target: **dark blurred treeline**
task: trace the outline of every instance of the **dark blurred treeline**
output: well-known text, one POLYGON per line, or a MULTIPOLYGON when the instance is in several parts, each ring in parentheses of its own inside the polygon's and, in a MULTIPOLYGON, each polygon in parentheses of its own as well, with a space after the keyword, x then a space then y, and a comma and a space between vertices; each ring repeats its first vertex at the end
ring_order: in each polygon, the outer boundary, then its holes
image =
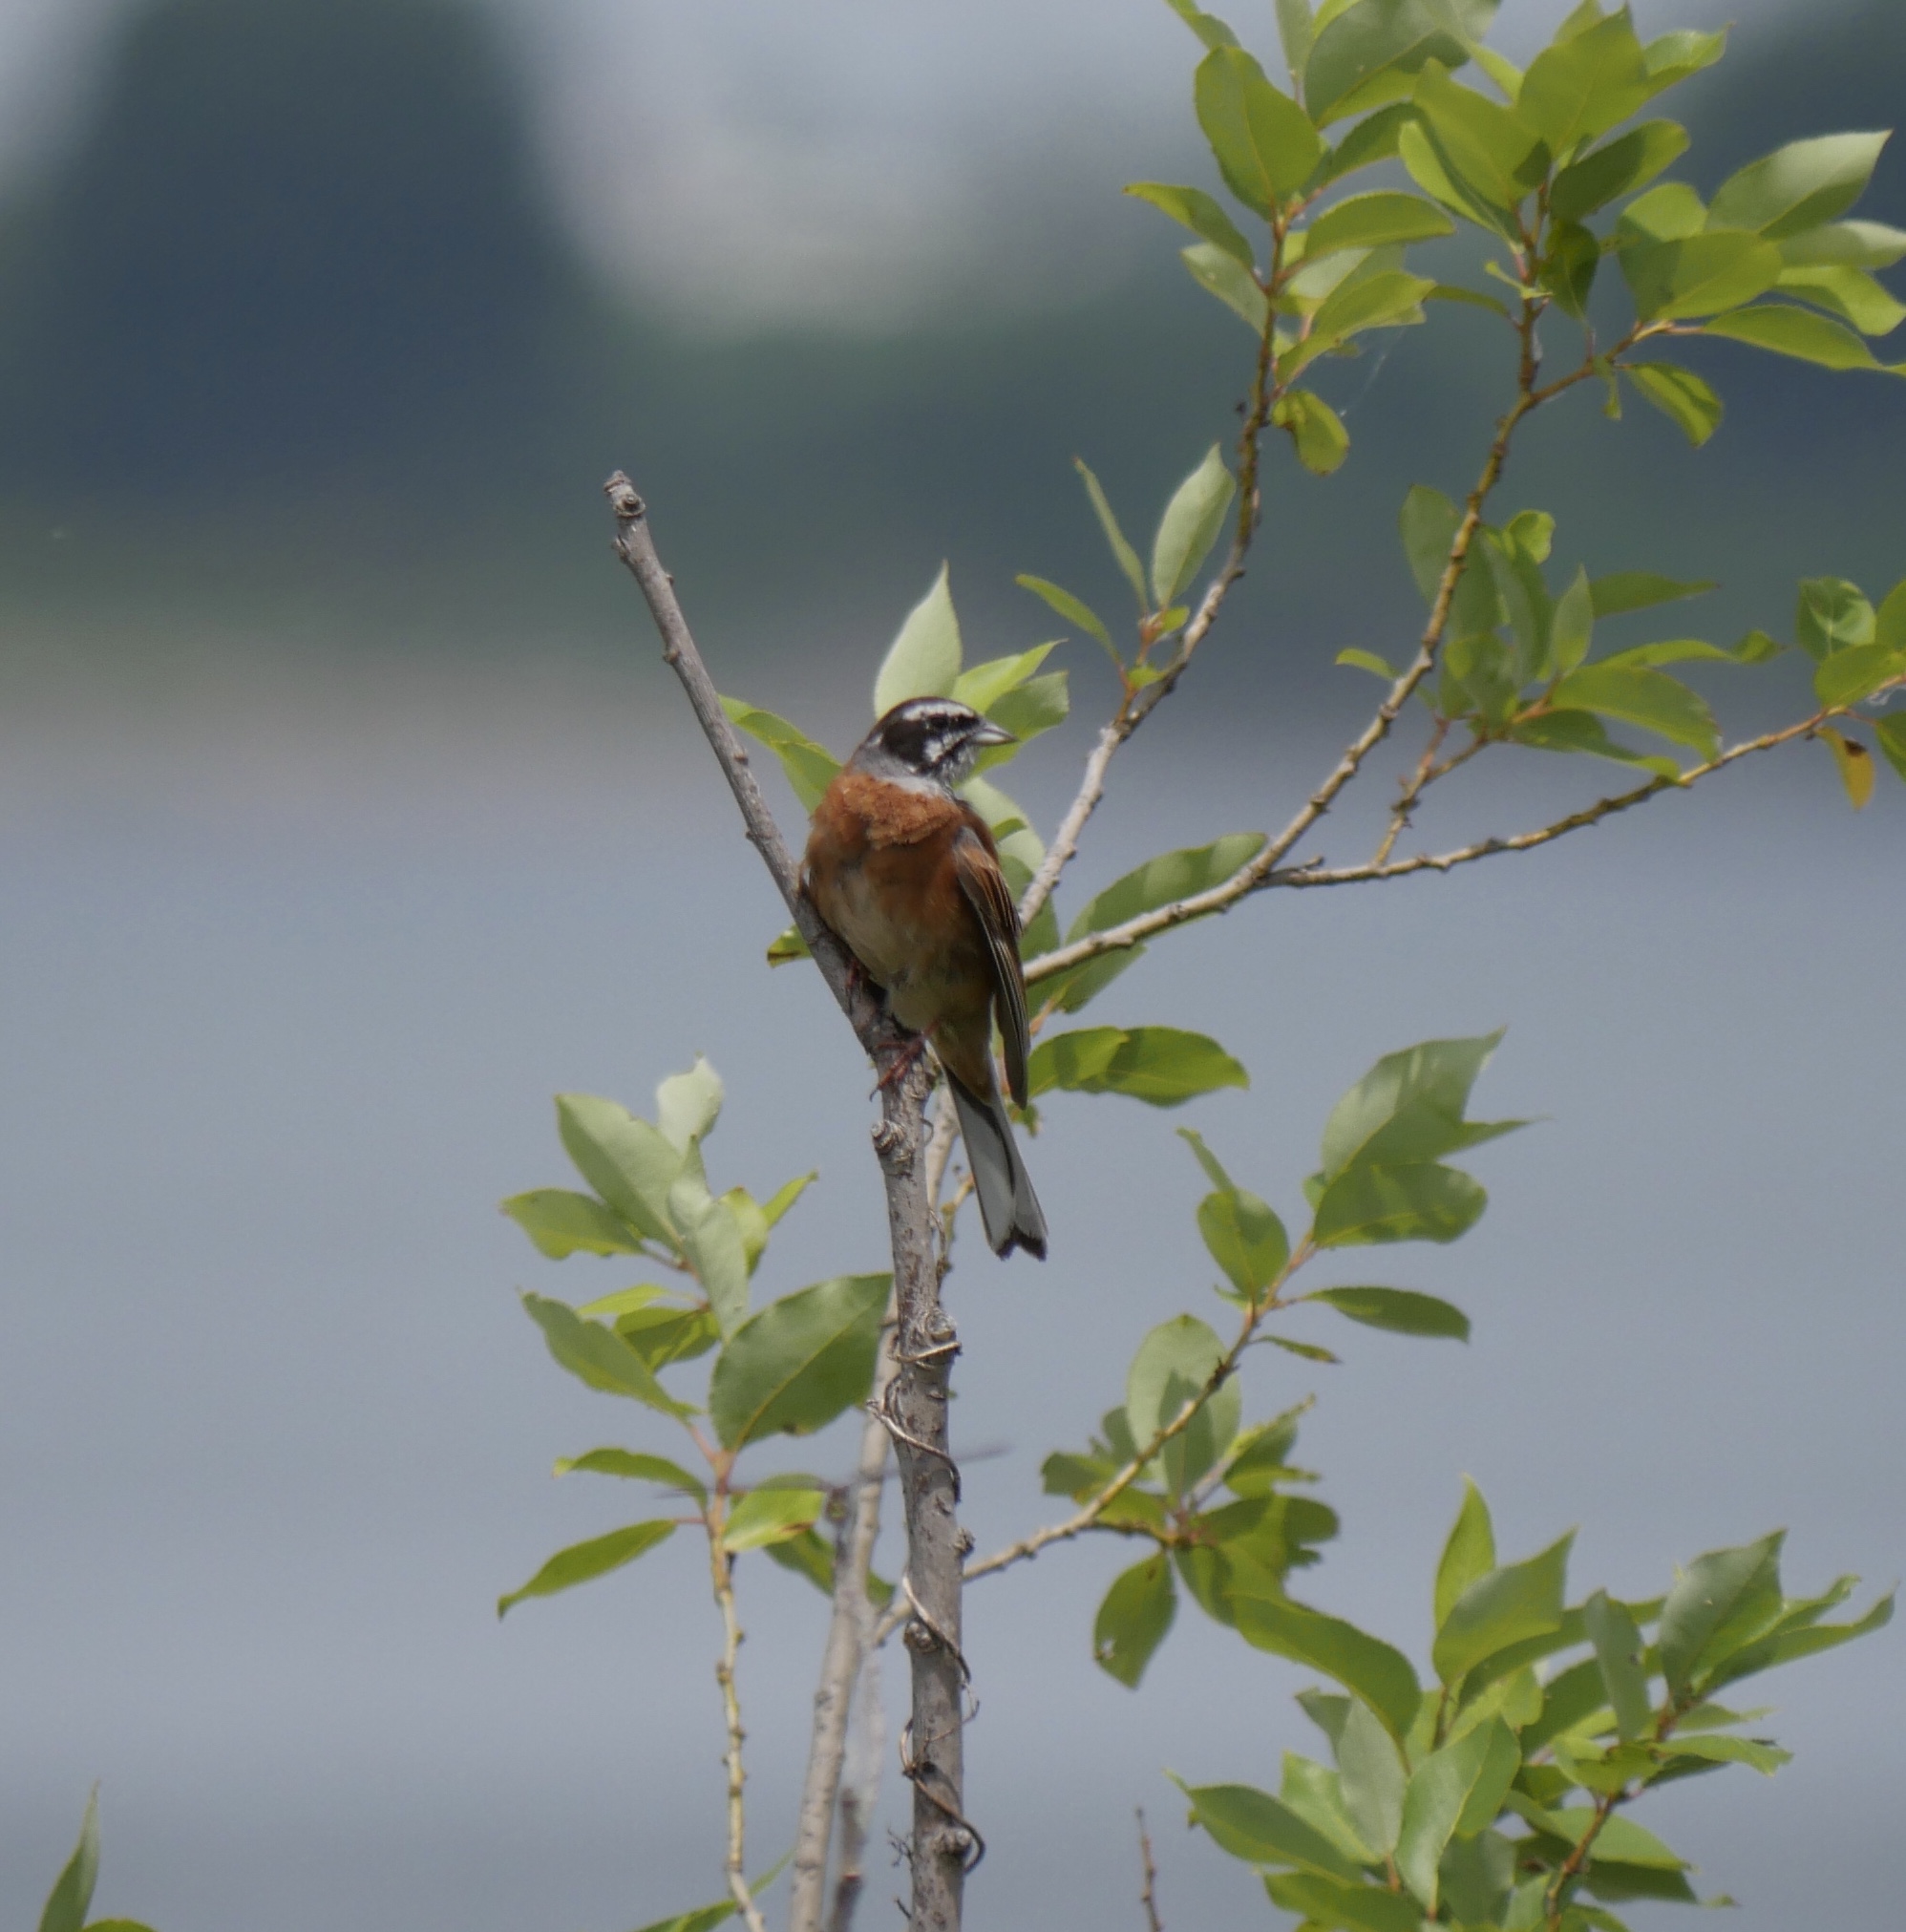
MULTIPOLYGON (((155 0, 126 24, 82 137, 7 215, 0 287, 0 606, 15 611, 113 607, 172 617, 210 611, 268 629, 293 608, 328 640, 624 648, 628 592, 606 563, 594 486, 624 464, 655 500, 671 559, 710 623, 764 645, 899 610, 950 555, 968 614, 1023 631, 1035 624, 1008 579, 1027 567, 1103 592, 1106 579, 1067 460, 1086 454, 1140 522, 1225 423, 1243 376, 1241 330, 1181 276, 1163 223, 1149 270, 1127 286, 1020 317, 951 315, 884 340, 788 331, 709 342, 607 295, 582 267, 538 179, 521 86, 484 15, 449 0, 155 0)), ((1704 359, 1730 403, 1727 426, 1698 456, 1652 415, 1610 429, 1585 395, 1533 436, 1510 494, 1556 509, 1591 561, 1728 575, 1745 600, 1790 597, 1791 575, 1829 570, 1889 583, 1906 571, 1898 479, 1906 383, 1821 374, 1721 346, 1704 359)), ((1322 485, 1279 470, 1290 538, 1255 587, 1259 620, 1278 634, 1333 644, 1408 607, 1391 521, 1403 487, 1419 478, 1459 488, 1472 470, 1503 372, 1487 318, 1445 308, 1384 354, 1332 372, 1357 446, 1348 468, 1322 485)), ((1705 189, 1749 156, 1809 131, 1891 125, 1906 97, 1906 46, 1893 0, 1851 0, 1738 38, 1728 60, 1669 101, 1697 130, 1688 173, 1705 189)), ((1863 212, 1906 222, 1906 154, 1892 152, 1863 212)), ((1139 131, 1132 171, 1152 171, 1139 131)))

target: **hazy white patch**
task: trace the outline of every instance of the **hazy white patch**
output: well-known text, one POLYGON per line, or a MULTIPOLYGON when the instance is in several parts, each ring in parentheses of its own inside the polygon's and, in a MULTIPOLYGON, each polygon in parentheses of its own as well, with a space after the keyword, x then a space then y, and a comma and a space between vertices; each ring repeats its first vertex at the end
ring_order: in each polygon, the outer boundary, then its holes
POLYGON ((83 113, 89 86, 110 43, 109 30, 129 9, 131 0, 0 0, 0 180, 11 180, 54 149, 83 113))

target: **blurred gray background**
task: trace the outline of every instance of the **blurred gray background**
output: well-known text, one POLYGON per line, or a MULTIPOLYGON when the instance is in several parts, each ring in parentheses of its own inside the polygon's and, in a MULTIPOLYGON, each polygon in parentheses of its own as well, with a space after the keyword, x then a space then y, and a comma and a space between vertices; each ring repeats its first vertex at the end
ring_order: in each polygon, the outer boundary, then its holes
MULTIPOLYGON (((0 848, 6 884, 0 1183, 0 1925, 31 1924, 101 1779, 105 1910, 181 1932, 408 1926, 619 1932, 720 1891, 716 1626, 687 1539, 613 1580, 495 1621, 493 1603, 557 1546, 646 1512, 613 1485, 548 1481, 549 1460, 609 1440, 666 1448, 660 1426, 556 1371, 512 1292, 600 1293, 622 1270, 540 1261, 492 1203, 564 1177, 548 1095, 574 1087, 646 1106, 655 1080, 706 1051, 731 1087, 710 1165, 760 1192, 814 1164, 823 1178, 775 1240, 762 1291, 881 1263, 864 1076, 813 976, 760 965, 777 910, 607 546, 601 477, 630 469, 720 682, 849 745, 884 642, 944 557, 975 657, 1051 634, 1011 575, 1033 569, 1117 607, 1069 457, 1085 455, 1139 526, 1230 418, 1243 337, 1177 270, 1171 231, 1116 187, 1201 169, 1189 131, 1190 36, 1148 0, 917 8, 454 0, 8 0, 0 17, 0 848)), ((1209 1297, 1181 1119, 1287 1211, 1330 1102, 1379 1052, 1426 1035, 1511 1027, 1477 1106, 1544 1123, 1474 1157, 1493 1206, 1469 1240, 1346 1271, 1449 1293, 1476 1318, 1468 1349, 1319 1327, 1346 1365, 1255 1364, 1250 1413, 1318 1392, 1301 1445, 1345 1525, 1304 1594, 1425 1651, 1430 1568, 1466 1471, 1487 1489, 1510 1557, 1580 1524, 1576 1582, 1645 1595, 1695 1552, 1790 1521, 1792 1587, 1906 1561, 1899 1173, 1906 1134, 1899 788, 1853 818, 1815 746, 1536 855, 1376 892, 1278 895, 1154 950, 1093 1015, 1202 1027, 1247 1062, 1254 1085, 1173 1115, 1064 1096, 1030 1155, 1055 1232, 1048 1267, 961 1254, 962 1441, 1008 1448, 970 1472, 968 1517, 984 1547, 1044 1519, 1036 1464, 1112 1403, 1143 1329, 1209 1297)), ((1370 699, 1338 648, 1397 648, 1418 612, 1392 530, 1409 482, 1466 487, 1507 371, 1482 317, 1448 310, 1331 379, 1357 448, 1326 483, 1276 463, 1265 545, 1208 660, 1122 761, 1070 901, 1149 852, 1287 817, 1370 699)), ((1168 1925, 1266 1923, 1248 1873, 1182 1830, 1163 1772, 1265 1782, 1313 1737, 1288 1694, 1307 1680, 1187 1614, 1135 1695, 1090 1663, 1091 1610, 1129 1549, 1092 1542, 974 1590, 973 1807, 993 1849, 970 1894, 976 1926, 1139 1925, 1133 1805, 1150 1808, 1168 1925)), ((1714 348, 1728 422, 1699 455, 1652 414, 1608 425, 1586 397, 1537 422, 1500 500, 1556 510, 1560 557, 1723 580, 1718 596, 1625 636, 1786 631, 1797 577, 1839 573, 1878 593, 1906 572, 1898 474, 1906 389, 1714 348)), ((1788 1772, 1694 1781, 1661 1800, 1661 1827, 1759 1932, 1807 1923, 1892 1932, 1906 1690, 1889 1634, 1781 1680, 1788 1772)), ((1891 6, 1644 5, 1644 29, 1740 19, 1728 61, 1684 91, 1698 185, 1795 134, 1889 124, 1906 94, 1906 39, 1891 6)), ((823 1604, 756 1559, 742 1568, 756 1863, 787 1843, 823 1604)), ((1529 755, 1436 804, 1426 839, 1531 823, 1599 781, 1529 755)), ((1071 645, 1076 724, 1040 742, 1008 780, 1049 825, 1110 692, 1090 648, 1071 645)), ((1802 684, 1789 667, 1711 689, 1736 727, 1793 714, 1802 684)), ((1508 0, 1504 44, 1529 48, 1561 8, 1508 0)), ((1867 208, 1906 221, 1906 160, 1892 153, 1867 208)), ((1370 801, 1332 817, 1328 850, 1364 850, 1370 801)), ((844 1471, 853 1444, 838 1429, 789 1463, 844 1471)), ((880 1869, 862 1922, 893 1921, 880 1869)))

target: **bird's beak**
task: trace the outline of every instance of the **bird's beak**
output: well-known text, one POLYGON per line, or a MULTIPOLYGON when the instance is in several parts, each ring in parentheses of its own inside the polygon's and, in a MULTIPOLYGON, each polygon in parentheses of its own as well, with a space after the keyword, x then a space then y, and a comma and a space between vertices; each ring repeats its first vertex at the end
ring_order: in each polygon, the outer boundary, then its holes
POLYGON ((967 741, 976 748, 986 748, 1015 743, 1019 741, 1016 735, 989 720, 984 719, 967 741))

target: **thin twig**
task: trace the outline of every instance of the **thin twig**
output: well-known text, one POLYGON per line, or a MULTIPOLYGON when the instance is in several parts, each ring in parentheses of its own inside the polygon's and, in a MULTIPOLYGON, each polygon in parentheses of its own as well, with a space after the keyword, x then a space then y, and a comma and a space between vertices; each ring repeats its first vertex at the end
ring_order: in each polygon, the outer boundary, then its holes
POLYGON ((1662 775, 1626 793, 1612 796, 1542 827, 1513 836, 1487 839, 1443 853, 1419 855, 1404 860, 1334 868, 1317 866, 1285 870, 1265 882, 1287 887, 1330 886, 1402 877, 1424 871, 1448 872, 1459 866, 1505 853, 1526 852, 1590 826, 1666 792, 1683 791, 1740 759, 1814 734, 1834 711, 1822 711, 1790 726, 1729 747, 1715 757, 1671 777, 1662 775))
POLYGON ((749 1932, 767 1932, 747 1880, 745 1868, 744 1731, 735 1673, 739 1647, 745 1637, 738 1621, 732 1580, 732 1562, 721 1540, 727 1514, 719 1504, 708 1518, 712 1587, 723 1620, 724 1645, 715 1674, 722 1694, 726 1730, 727 1820, 725 1869, 729 1890, 749 1932))
POLYGON ((1087 761, 1079 787, 1020 903, 1021 925, 1027 925, 1049 898, 1063 871, 1076 854, 1084 829, 1104 796, 1111 764, 1119 750, 1175 688, 1197 648, 1211 631, 1234 584, 1241 576, 1261 515, 1260 478, 1262 439, 1282 389, 1276 376, 1274 336, 1279 311, 1275 294, 1282 276, 1282 254, 1287 223, 1282 215, 1273 223, 1271 262, 1262 283, 1267 306, 1238 444, 1239 507, 1227 553, 1181 634, 1177 648, 1158 677, 1134 690, 1127 689, 1115 716, 1104 727, 1087 761))
POLYGON ((1283 1286, 1318 1252, 1307 1236, 1295 1249, 1262 1298, 1248 1305, 1239 1334, 1201 1386, 1129 1461, 1071 1517, 1059 1523, 1048 1525, 965 1568, 968 1582, 1033 1557, 1053 1543, 1069 1540, 1093 1528, 1115 1500, 1137 1480, 1165 1446, 1185 1431, 1234 1369, 1268 1314, 1285 1306, 1281 1297, 1283 1286))
POLYGON ((1156 1903, 1156 1869, 1144 1813, 1141 1807, 1135 1814, 1138 1832, 1142 1869, 1142 1882, 1140 1900, 1149 1932, 1164 1932, 1156 1903))

